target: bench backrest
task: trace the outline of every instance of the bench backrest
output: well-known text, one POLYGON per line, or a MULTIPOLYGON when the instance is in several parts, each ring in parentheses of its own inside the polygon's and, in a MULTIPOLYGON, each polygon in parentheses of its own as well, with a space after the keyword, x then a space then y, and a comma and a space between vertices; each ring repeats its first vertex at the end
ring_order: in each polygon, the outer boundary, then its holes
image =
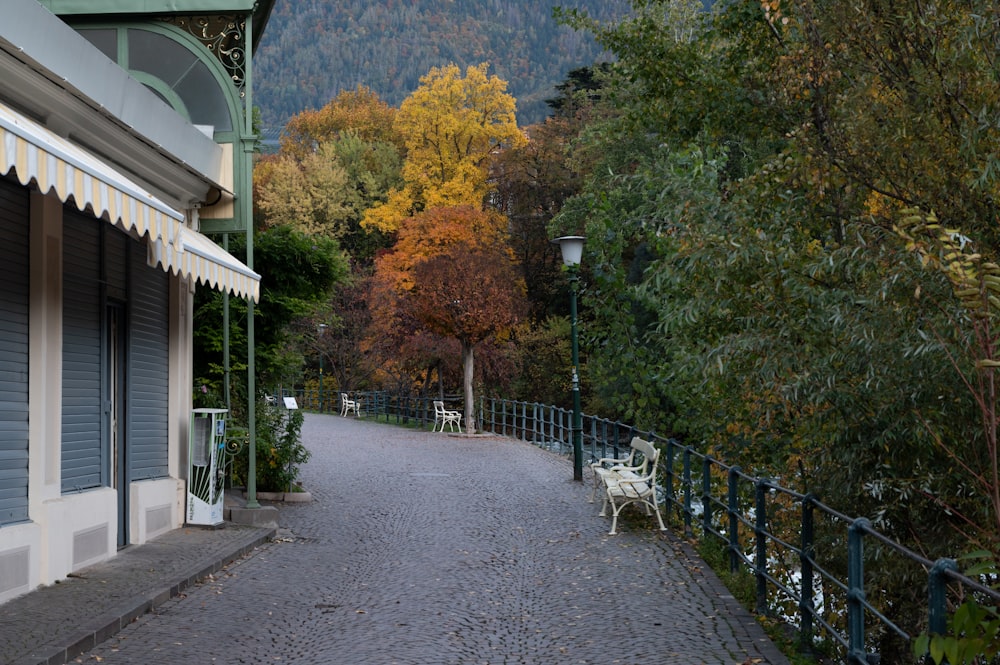
POLYGON ((642 458, 642 469, 640 473, 643 475, 655 475, 659 454, 659 450, 651 443, 638 437, 634 437, 630 444, 631 447, 635 453, 641 454, 642 458))
POLYGON ((440 415, 444 413, 444 402, 436 399, 433 403, 436 415, 440 415))

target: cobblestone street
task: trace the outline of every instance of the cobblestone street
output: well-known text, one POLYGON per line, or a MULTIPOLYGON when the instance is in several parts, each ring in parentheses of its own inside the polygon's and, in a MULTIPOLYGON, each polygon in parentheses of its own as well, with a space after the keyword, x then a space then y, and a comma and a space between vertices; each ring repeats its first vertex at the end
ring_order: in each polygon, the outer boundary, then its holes
POLYGON ((607 536, 611 519, 598 517, 599 504, 589 504, 589 471, 583 484, 573 482, 571 461, 524 443, 497 437, 460 437, 335 416, 309 414, 302 435, 313 456, 300 473, 313 502, 281 504, 279 537, 136 621, 75 663, 205 663, 384 664, 388 665, 600 663, 605 664, 787 663, 758 626, 675 534, 652 530, 653 519, 627 519, 616 536, 607 536))

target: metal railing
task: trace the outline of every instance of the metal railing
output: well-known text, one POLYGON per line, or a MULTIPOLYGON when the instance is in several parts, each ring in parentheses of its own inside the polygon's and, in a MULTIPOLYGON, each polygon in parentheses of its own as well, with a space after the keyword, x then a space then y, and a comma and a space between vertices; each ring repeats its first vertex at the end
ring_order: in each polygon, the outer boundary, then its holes
MULTIPOLYGON (((434 400, 443 400, 447 409, 460 410, 464 401, 461 396, 453 395, 423 397, 411 395, 400 395, 386 391, 348 391, 350 399, 359 400, 361 413, 364 417, 402 425, 429 425, 435 422, 434 400)), ((307 410, 336 414, 341 412, 341 391, 323 391, 322 404, 318 390, 296 389, 298 390, 285 390, 282 394, 296 397, 299 408, 307 410)))
MULTIPOLYGON (((686 534, 720 542, 728 553, 730 572, 747 571, 753 578, 755 610, 759 615, 776 615, 797 627, 800 646, 807 651, 819 641, 829 644, 847 663, 869 665, 886 656, 888 662, 912 662, 912 636, 892 618, 892 599, 885 597, 879 576, 865 575, 865 564, 877 561, 879 572, 891 568, 922 582, 927 632, 945 634, 949 603, 973 594, 992 606, 1000 600, 1000 593, 960 573, 953 559, 930 560, 881 534, 867 518, 847 516, 809 495, 785 488, 773 479, 751 475, 671 439, 615 421, 584 415, 583 422, 585 464, 603 457, 623 457, 634 435, 652 441, 663 451, 662 475, 658 485, 671 522, 680 522, 686 534), (892 654, 878 654, 879 646, 892 654)), ((562 454, 572 455, 571 413, 566 409, 529 403, 490 399, 481 401, 479 416, 481 429, 527 441, 562 454)))
MULTIPOLYGON (((894 599, 887 597, 880 580, 891 569, 921 583, 912 585, 925 603, 925 628, 930 634, 946 632, 949 605, 957 606, 963 597, 974 596, 990 606, 1000 604, 1000 593, 959 572, 955 560, 944 558, 933 561, 881 534, 866 517, 851 517, 819 501, 815 496, 788 489, 774 479, 752 475, 672 439, 619 422, 583 414, 584 465, 605 457, 624 457, 634 435, 654 442, 663 452, 659 500, 666 505, 664 519, 705 542, 718 542, 726 551, 731 572, 743 572, 752 577, 755 611, 761 615, 775 615, 797 628, 799 645, 805 651, 824 643, 850 665, 872 665, 885 657, 888 662, 915 662, 910 646, 915 638, 892 617, 894 599), (866 564, 875 566, 879 574, 866 576, 866 564)), ((562 455, 572 455, 572 411, 558 407, 503 399, 481 398, 475 415, 479 430, 526 441, 562 455)), ((365 416, 403 425, 434 423, 433 398, 398 396, 383 392, 355 392, 350 395, 363 401, 365 416)), ((461 410, 461 397, 449 397, 447 407, 461 410)))

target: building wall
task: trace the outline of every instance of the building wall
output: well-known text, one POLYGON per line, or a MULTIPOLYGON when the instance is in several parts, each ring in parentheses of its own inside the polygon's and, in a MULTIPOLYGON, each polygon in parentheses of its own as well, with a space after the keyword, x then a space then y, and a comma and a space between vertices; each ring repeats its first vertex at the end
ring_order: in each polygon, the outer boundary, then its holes
MULTIPOLYGON (((150 336, 151 314, 164 319, 159 324, 170 355, 161 371, 167 379, 161 428, 154 425, 162 418, 155 413, 139 423, 144 428, 143 453, 163 460, 162 468, 144 463, 142 477, 117 489, 112 470, 108 470, 99 486, 79 491, 65 491, 62 474, 64 311, 66 288, 63 275, 67 249, 64 234, 67 210, 55 196, 45 196, 32 190, 25 224, 30 228, 29 308, 28 437, 29 441, 28 520, 0 525, 0 603, 114 556, 118 549, 119 491, 128 494, 128 543, 138 545, 183 524, 185 499, 185 456, 191 387, 191 289, 188 282, 145 265, 145 246, 109 225, 103 231, 128 244, 133 271, 157 271, 145 281, 162 289, 163 309, 134 307, 141 314, 145 309, 144 336, 150 336)), ((94 219, 83 220, 74 212, 72 223, 108 224, 94 219)), ((129 300, 142 296, 141 292, 129 292, 129 300)))

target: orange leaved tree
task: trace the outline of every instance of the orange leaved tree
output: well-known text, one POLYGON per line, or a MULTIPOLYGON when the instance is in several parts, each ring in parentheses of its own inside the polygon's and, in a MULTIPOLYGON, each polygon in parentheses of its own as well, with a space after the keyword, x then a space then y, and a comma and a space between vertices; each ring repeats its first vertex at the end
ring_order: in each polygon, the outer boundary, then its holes
POLYGON ((466 427, 474 432, 473 404, 474 347, 488 338, 505 334, 521 320, 526 308, 524 285, 506 239, 506 221, 503 216, 468 206, 430 209, 403 222, 395 247, 376 261, 375 288, 378 292, 372 301, 379 304, 373 314, 374 328, 379 335, 397 336, 399 326, 412 326, 430 333, 459 341, 462 355, 466 427))
POLYGON ((305 110, 292 117, 287 124, 281 138, 281 153, 300 159, 315 151, 317 145, 337 140, 350 131, 366 142, 390 144, 403 151, 403 139, 393 128, 396 110, 380 99, 376 93, 364 86, 358 86, 354 91, 344 90, 320 110, 305 110))

